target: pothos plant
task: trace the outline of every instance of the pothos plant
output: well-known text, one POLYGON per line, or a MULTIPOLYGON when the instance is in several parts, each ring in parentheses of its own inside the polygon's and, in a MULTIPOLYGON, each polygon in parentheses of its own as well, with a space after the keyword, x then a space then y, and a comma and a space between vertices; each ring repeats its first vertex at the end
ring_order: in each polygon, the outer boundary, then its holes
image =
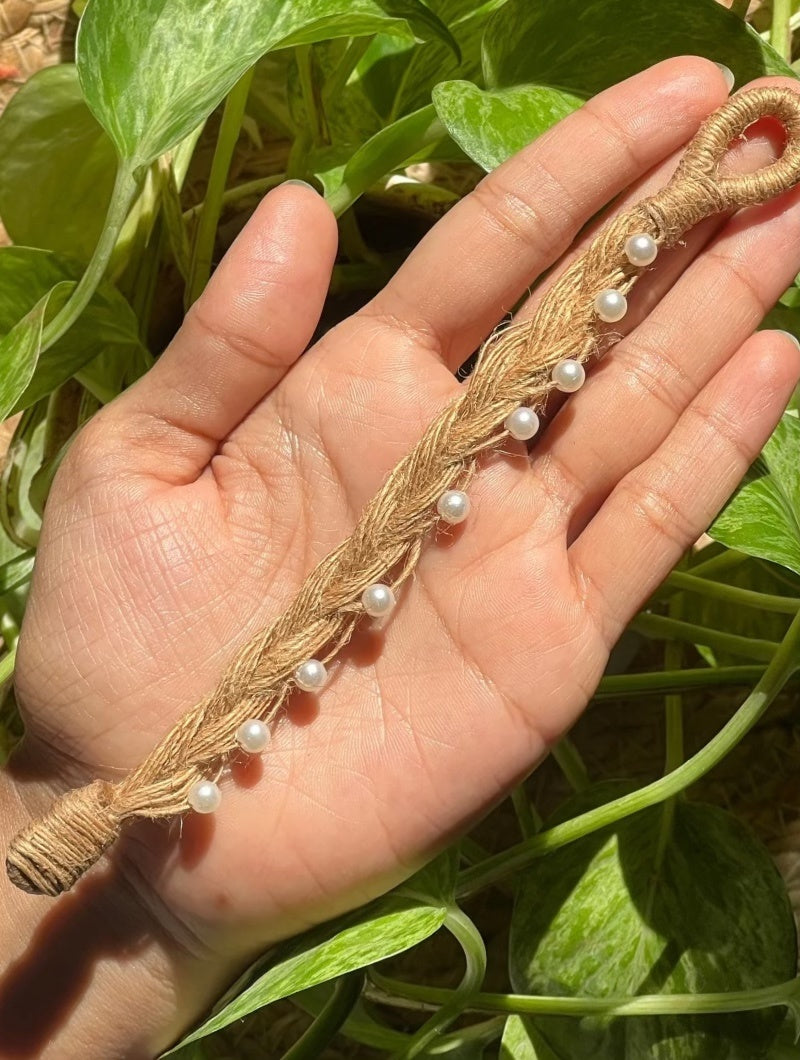
MULTIPOLYGON (((698 52, 730 66, 740 83, 763 73, 792 74, 791 45, 797 2, 775 0, 768 25, 749 26, 737 1, 729 11, 712 0, 119 0, 92 0, 81 14, 75 61, 42 71, 20 90, 0 119, 0 215, 14 244, 0 251, 0 419, 20 412, 0 483, 0 619, 6 750, 16 735, 10 680, 45 500, 55 471, 78 427, 147 369, 205 284, 226 236, 265 190, 289 176, 316 181, 340 220, 342 250, 325 319, 329 323, 386 279, 410 248, 411 212, 420 231, 490 169, 602 89, 669 55, 698 52), (239 180, 243 151, 255 176, 239 180)), ((748 1060, 792 1057, 800 1002, 794 922, 786 891, 766 851, 736 818, 721 808, 688 800, 687 790, 730 754, 800 668, 800 418, 790 408, 740 490, 709 532, 716 543, 685 560, 631 626, 645 650, 602 681, 597 696, 665 697, 666 767, 659 779, 591 782, 573 744, 564 740, 554 755, 577 792, 543 822, 523 785, 510 800, 520 829, 517 842, 489 852, 469 835, 401 887, 372 904, 274 948, 251 968, 170 1056, 217 1056, 221 1030, 286 997, 313 1019, 290 1057, 318 1057, 337 1033, 371 1054, 552 1060, 748 1060), (388 977, 378 964, 445 931, 463 948, 466 971, 454 990, 388 977), (723 686, 752 689, 724 727, 689 758, 682 741, 682 695, 723 686), (481 933, 463 907, 491 887, 509 912, 506 990, 485 992, 486 953, 481 933)), ((800 290, 790 289, 768 323, 800 333, 800 290)))

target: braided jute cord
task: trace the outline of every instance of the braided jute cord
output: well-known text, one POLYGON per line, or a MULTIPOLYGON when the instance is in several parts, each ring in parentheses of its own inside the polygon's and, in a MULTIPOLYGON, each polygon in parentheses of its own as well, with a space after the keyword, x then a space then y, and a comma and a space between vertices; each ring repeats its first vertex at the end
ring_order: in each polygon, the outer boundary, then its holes
POLYGON ((414 571, 426 538, 437 520, 436 503, 443 492, 467 481, 481 452, 506 437, 502 423, 521 404, 539 408, 553 387, 550 370, 565 357, 585 362, 598 348, 599 331, 594 299, 604 289, 630 290, 641 271, 630 264, 623 249, 632 234, 647 233, 662 247, 676 244, 686 231, 708 215, 763 202, 800 182, 800 97, 785 88, 763 87, 736 95, 705 121, 686 151, 673 178, 663 190, 606 223, 590 246, 553 285, 531 318, 500 329, 485 342, 468 384, 430 425, 416 446, 395 468, 364 511, 353 532, 311 572, 287 610, 246 644, 229 666, 215 690, 183 717, 139 766, 117 784, 100 780, 67 793, 12 841, 7 857, 7 872, 13 883, 29 892, 54 896, 70 888, 116 839, 126 818, 163 818, 189 810, 188 792, 197 781, 214 773, 237 746, 236 731, 247 718, 271 719, 294 689, 294 670, 308 658, 330 659, 349 638, 363 611, 359 598, 366 587, 383 578, 396 587, 414 571), (751 123, 764 116, 775 116, 785 127, 787 145, 779 159, 755 173, 735 176, 720 174, 719 166, 730 145, 751 123))

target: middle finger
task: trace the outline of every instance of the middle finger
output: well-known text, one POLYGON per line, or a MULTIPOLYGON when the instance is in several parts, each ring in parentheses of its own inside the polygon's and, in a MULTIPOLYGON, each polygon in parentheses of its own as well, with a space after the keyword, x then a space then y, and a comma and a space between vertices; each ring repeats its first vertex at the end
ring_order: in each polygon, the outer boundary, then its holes
MULTIPOLYGON (((586 386, 569 401, 553 421, 536 452, 534 470, 541 484, 569 518, 571 539, 582 528, 619 479, 649 456, 667 435, 683 410, 757 327, 800 268, 800 188, 777 199, 734 215, 667 291, 647 317, 613 348, 600 364, 590 370, 586 386)), ((796 82, 770 78, 767 82, 799 89, 796 82)), ((655 286, 665 285, 656 275, 655 286)))

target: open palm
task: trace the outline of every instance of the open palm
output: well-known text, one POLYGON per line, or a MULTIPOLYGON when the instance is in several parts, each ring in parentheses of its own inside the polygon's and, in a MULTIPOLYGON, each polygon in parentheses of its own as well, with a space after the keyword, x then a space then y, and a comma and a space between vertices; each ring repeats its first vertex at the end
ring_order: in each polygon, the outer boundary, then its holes
MULTIPOLYGON (((630 333, 591 373, 586 386, 551 421, 531 452, 512 442, 485 463, 469 488, 474 508, 465 526, 436 535, 383 631, 364 623, 332 667, 332 680, 320 697, 294 696, 265 757, 223 782, 223 804, 216 816, 140 829, 119 866, 173 934, 186 929, 219 959, 205 979, 214 983, 250 951, 368 899, 398 882, 524 776, 584 709, 622 627, 718 510, 768 436, 800 374, 800 351, 783 335, 750 333, 800 267, 800 198, 792 194, 767 206, 700 225, 682 248, 664 254, 633 296, 630 333)), ((587 220, 631 183, 634 198, 664 183, 674 153, 727 93, 718 69, 702 59, 671 60, 597 97, 494 173, 439 223, 386 288, 366 308, 328 333, 301 358, 319 317, 336 249, 336 223, 322 199, 307 187, 283 186, 268 195, 155 368, 83 429, 60 472, 48 504, 31 601, 20 644, 17 681, 29 735, 25 757, 48 766, 57 787, 121 773, 138 763, 179 716, 211 689, 240 645, 283 610, 312 566, 349 534, 363 506, 460 385, 452 374, 539 274, 566 252, 587 220)), ((769 158, 763 139, 750 142, 751 165, 769 158)))

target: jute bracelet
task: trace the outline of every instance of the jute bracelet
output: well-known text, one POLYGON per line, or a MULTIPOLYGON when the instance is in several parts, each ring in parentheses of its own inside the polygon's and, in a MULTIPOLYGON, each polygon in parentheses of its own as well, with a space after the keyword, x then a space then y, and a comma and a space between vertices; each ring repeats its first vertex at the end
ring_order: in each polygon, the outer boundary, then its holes
POLYGON ((327 677, 326 664, 350 637, 357 623, 389 614, 398 589, 415 568, 428 536, 438 522, 458 523, 469 515, 469 499, 464 490, 481 452, 511 436, 525 441, 537 433, 539 412, 550 391, 574 392, 584 383, 586 362, 615 336, 605 326, 620 321, 627 310, 627 293, 664 247, 676 245, 690 228, 707 216, 760 203, 782 193, 800 181, 800 97, 786 89, 765 87, 739 93, 704 122, 667 187, 606 223, 586 251, 553 284, 530 319, 509 324, 485 341, 473 373, 461 392, 430 425, 415 447, 395 468, 363 512, 353 532, 310 573, 287 610, 241 649, 216 687, 163 737, 147 758, 119 782, 98 780, 60 796, 45 815, 30 824, 11 843, 6 862, 9 879, 29 892, 54 896, 69 889, 117 839, 126 820, 215 811, 221 795, 216 781, 227 758, 234 753, 260 753, 267 748, 270 723, 296 687, 319 692, 327 677), (729 147, 753 122, 768 115, 781 121, 787 140, 781 158, 755 173, 733 176, 720 173, 720 164, 729 147))

